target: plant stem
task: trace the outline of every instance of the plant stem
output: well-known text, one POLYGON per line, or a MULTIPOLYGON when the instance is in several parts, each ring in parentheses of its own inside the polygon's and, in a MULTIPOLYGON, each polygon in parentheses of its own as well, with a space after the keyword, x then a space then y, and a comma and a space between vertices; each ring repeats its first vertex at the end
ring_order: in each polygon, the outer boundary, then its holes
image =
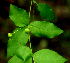
MULTIPOLYGON (((32 4, 32 0, 31 2, 30 10, 29 15, 29 19, 30 17, 31 8, 32 4)), ((29 36, 30 48, 31 48, 30 36, 30 33, 29 36)), ((29 29, 29 26, 28 27, 29 29)))

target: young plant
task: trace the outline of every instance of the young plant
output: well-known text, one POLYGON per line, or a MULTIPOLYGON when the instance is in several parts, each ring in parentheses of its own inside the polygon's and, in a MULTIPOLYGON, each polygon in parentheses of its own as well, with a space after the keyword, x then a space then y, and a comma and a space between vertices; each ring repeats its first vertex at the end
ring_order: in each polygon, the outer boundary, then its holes
MULTIPOLYGON (((10 5, 10 10, 9 15, 10 19, 14 22, 16 26, 20 26, 14 30, 12 34, 10 33, 9 32, 8 37, 10 37, 8 41, 7 48, 7 58, 12 57, 10 56, 14 56, 7 62, 10 63, 32 63, 32 56, 35 63, 63 63, 67 61, 69 59, 66 59, 61 56, 56 52, 52 50, 47 49, 43 49, 38 51, 33 54, 32 52, 30 38, 30 30, 31 32, 31 33, 38 37, 44 37, 44 36, 48 38, 54 38, 54 37, 59 35, 64 32, 64 31, 59 28, 52 23, 44 21, 37 21, 31 22, 29 25, 30 17, 30 11, 28 16, 28 12, 27 14, 26 10, 19 8, 18 7, 11 4, 10 5), (26 44, 28 40, 29 39, 30 44, 30 48, 26 46, 26 44)), ((38 7, 39 12, 40 10, 40 14, 43 20, 44 19, 46 18, 47 20, 51 20, 56 18, 50 6, 46 4, 39 3, 39 4, 36 3, 37 2, 33 0, 33 2, 37 4, 38 7)), ((31 3, 30 10, 32 5, 32 0, 31 3)))

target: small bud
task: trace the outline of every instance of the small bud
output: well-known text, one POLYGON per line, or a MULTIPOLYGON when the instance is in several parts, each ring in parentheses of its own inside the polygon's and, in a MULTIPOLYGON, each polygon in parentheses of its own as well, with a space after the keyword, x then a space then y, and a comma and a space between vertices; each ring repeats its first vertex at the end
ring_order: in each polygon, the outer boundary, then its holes
POLYGON ((25 31, 25 33, 30 33, 30 29, 28 28, 26 28, 25 31))
POLYGON ((8 37, 12 37, 12 33, 8 33, 8 37))

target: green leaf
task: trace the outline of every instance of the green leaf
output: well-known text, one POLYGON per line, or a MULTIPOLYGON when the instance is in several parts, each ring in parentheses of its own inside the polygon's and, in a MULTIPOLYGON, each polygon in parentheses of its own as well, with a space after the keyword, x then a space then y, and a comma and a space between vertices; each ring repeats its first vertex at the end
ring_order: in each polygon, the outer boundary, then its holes
POLYGON ((63 63, 67 61, 69 59, 66 59, 61 56, 56 52, 48 49, 43 49, 41 50, 40 50, 34 53, 33 58, 35 62, 40 63, 63 63))
POLYGON ((46 18, 47 20, 51 20, 56 18, 50 6, 46 4, 39 3, 38 5, 37 3, 38 8, 37 8, 40 12, 40 17, 41 15, 42 19, 45 19, 46 18))
POLYGON ((57 27, 52 23, 43 21, 33 21, 35 22, 31 22, 29 26, 30 26, 30 29, 31 33, 38 37, 43 37, 44 36, 48 38, 54 38, 54 37, 59 35, 64 32, 64 31, 57 27))
POLYGON ((10 19, 14 22, 16 26, 23 27, 29 24, 30 19, 28 13, 27 14, 26 10, 19 8, 17 6, 10 4, 10 10, 9 15, 10 19))
POLYGON ((26 61, 24 62, 27 63, 32 63, 32 57, 28 57, 30 58, 26 61))
POLYGON ((12 38, 9 38, 7 46, 7 58, 9 58, 9 57, 14 55, 16 50, 21 46, 25 46, 29 38, 29 34, 26 34, 24 30, 28 27, 25 27, 20 29, 19 27, 19 29, 18 28, 14 31, 16 32, 13 34, 12 38), (18 30, 19 31, 16 31, 17 29, 18 29, 18 30))
POLYGON ((10 63, 25 63, 23 60, 19 58, 15 55, 7 62, 10 63))
POLYGON ((16 53, 16 56, 25 61, 27 61, 30 56, 31 58, 33 54, 30 48, 26 46, 22 46, 17 49, 15 55, 16 53))
POLYGON ((30 58, 26 61, 24 61, 16 56, 15 54, 8 62, 9 63, 32 63, 32 57, 28 57, 30 58))

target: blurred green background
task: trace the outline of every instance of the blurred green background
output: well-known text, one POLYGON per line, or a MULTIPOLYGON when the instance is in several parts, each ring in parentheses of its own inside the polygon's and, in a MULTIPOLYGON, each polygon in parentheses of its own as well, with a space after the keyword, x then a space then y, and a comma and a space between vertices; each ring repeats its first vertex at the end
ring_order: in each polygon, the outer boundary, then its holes
MULTIPOLYGON (((57 18, 56 20, 49 20, 51 21, 44 19, 42 19, 40 15, 40 13, 37 9, 37 7, 35 3, 32 3, 32 6, 30 15, 31 15, 30 19, 30 23, 34 21, 43 21, 50 22, 54 24, 61 29, 64 30, 64 33, 61 34, 51 39, 50 39, 46 37, 40 37, 34 36, 31 32, 30 35, 30 39, 32 47, 32 52, 34 53, 39 50, 42 49, 49 49, 55 51, 62 56, 67 59, 69 60, 64 63, 70 63, 70 0, 34 0, 38 3, 48 4, 52 9, 54 13, 57 18), (34 15, 34 19, 33 17, 34 15)), ((14 23, 10 18, 9 16, 10 4, 14 4, 15 5, 19 8, 25 9, 27 12, 29 14, 31 2, 31 0, 0 0, 0 63, 8 63, 8 60, 12 57, 8 58, 7 57, 7 50, 8 38, 9 40, 8 35, 8 33, 13 33, 13 32, 17 27, 14 23)), ((27 45, 28 47, 30 46, 29 41, 28 41, 27 45)), ((23 37, 24 39, 24 36, 23 37)))

